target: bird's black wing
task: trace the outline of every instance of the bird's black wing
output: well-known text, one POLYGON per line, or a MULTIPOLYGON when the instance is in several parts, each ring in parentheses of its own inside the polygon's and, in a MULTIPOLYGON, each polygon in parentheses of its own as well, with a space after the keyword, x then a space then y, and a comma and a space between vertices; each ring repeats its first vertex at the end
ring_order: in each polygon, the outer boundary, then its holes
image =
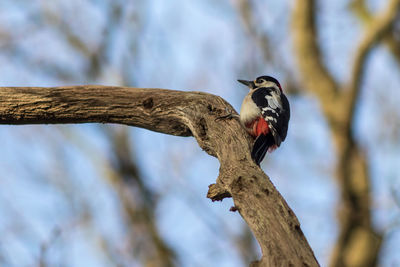
POLYGON ((283 93, 281 97, 282 103, 282 108, 280 115, 280 120, 278 120, 278 125, 277 127, 279 136, 280 136, 282 141, 284 141, 287 135, 288 128, 288 124, 290 119, 290 107, 289 102, 287 98, 283 93))
POLYGON ((289 103, 286 97, 283 93, 278 92, 276 88, 272 87, 262 87, 255 90, 255 91, 252 95, 252 99, 260 109, 262 115, 268 124, 277 146, 280 146, 281 143, 286 137, 288 126, 288 121, 290 117, 290 110, 289 103))

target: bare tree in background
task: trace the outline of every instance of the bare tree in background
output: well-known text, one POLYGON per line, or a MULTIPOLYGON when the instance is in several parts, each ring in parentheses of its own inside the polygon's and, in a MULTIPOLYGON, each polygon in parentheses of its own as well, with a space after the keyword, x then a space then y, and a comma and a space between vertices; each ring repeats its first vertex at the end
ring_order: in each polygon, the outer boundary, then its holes
POLYGON ((293 40, 302 81, 307 89, 317 97, 330 128, 334 142, 338 159, 336 170, 336 176, 340 186, 341 194, 339 209, 339 219, 340 233, 332 255, 331 266, 376 266, 382 240, 382 234, 377 232, 372 225, 371 217, 370 175, 366 156, 355 139, 354 126, 355 110, 359 102, 359 97, 368 56, 374 47, 386 38, 391 45, 392 41, 392 27, 399 12, 400 0, 391 0, 383 11, 372 18, 369 24, 365 29, 362 37, 356 46, 349 81, 340 85, 329 72, 322 60, 321 50, 317 41, 316 8, 316 0, 297 0, 294 8, 292 19, 293 40))
POLYGON ((129 143, 127 128, 122 128, 110 127, 105 129, 113 146, 113 171, 115 180, 114 184, 119 195, 129 228, 131 244, 133 245, 132 252, 139 257, 145 266, 174 266, 175 257, 173 251, 163 241, 156 225, 155 213, 156 207, 156 196, 145 184, 137 166, 136 166, 131 149, 132 145, 129 143))

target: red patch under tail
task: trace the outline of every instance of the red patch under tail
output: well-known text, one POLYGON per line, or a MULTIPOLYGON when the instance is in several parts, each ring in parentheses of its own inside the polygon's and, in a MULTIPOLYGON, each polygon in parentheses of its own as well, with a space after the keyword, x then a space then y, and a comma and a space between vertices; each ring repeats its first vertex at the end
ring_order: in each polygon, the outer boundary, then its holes
POLYGON ((268 123, 263 119, 265 118, 260 117, 254 125, 253 128, 256 137, 262 134, 267 135, 269 132, 269 128, 268 123))

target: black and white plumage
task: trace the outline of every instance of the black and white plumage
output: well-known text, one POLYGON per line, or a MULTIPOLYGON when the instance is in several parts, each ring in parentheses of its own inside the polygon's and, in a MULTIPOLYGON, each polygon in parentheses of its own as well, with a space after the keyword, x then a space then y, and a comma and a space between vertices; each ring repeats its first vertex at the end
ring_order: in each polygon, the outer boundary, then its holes
POLYGON ((250 134, 256 138, 252 151, 252 157, 259 166, 267 151, 271 151, 280 146, 287 136, 288 124, 290 117, 290 106, 288 100, 284 94, 278 81, 274 78, 270 76, 262 76, 253 81, 237 80, 250 88, 250 92, 246 96, 243 101, 240 114, 240 120, 250 134))

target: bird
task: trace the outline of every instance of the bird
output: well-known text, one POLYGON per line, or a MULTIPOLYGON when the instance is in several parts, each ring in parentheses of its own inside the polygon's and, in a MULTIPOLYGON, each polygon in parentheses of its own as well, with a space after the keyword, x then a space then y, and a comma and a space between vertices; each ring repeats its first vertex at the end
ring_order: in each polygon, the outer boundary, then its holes
POLYGON ((264 158, 267 151, 272 152, 286 139, 290 117, 290 107, 289 102, 282 90, 282 88, 278 80, 270 76, 260 76, 253 81, 241 80, 237 81, 249 87, 250 90, 243 100, 239 117, 241 123, 245 128, 249 134, 255 138, 254 144, 251 153, 253 159, 258 166, 264 158))

